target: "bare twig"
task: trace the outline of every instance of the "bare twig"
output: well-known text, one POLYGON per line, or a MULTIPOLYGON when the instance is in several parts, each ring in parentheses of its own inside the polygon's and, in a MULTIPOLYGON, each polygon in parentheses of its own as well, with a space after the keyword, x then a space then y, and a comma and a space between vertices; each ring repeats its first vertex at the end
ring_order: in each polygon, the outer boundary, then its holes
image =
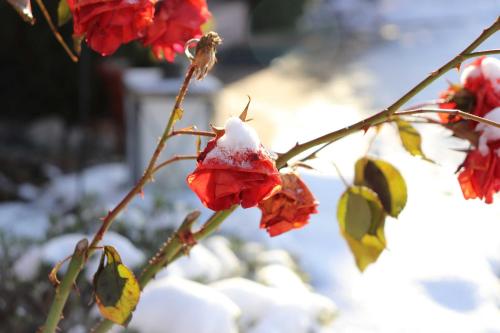
POLYGON ((177 155, 165 161, 160 163, 154 168, 152 173, 156 173, 158 171, 162 168, 168 165, 177 161, 184 160, 195 160, 199 157, 196 155, 177 155))
POLYGON ((40 8, 49 26, 49 27, 57 41, 59 42, 65 51, 73 62, 78 62, 78 57, 73 53, 60 34, 52 20, 43 2, 43 0, 36 0, 36 2, 40 8))

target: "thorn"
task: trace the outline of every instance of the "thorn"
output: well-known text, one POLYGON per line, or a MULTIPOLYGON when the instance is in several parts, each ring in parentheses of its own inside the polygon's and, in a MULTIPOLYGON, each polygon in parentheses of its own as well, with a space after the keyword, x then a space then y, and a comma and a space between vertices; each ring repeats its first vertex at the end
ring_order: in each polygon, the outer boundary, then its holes
POLYGON ((460 63, 462 62, 458 63, 455 67, 459 73, 461 68, 462 63, 460 63))
POLYGON ((216 134, 217 137, 224 135, 225 132, 224 128, 215 126, 212 124, 210 124, 210 126, 215 134, 216 134))
POLYGON ((247 94, 248 100, 248 101, 246 106, 242 113, 240 114, 239 118, 244 122, 248 121, 246 120, 247 118, 249 106, 251 102, 251 97, 248 95, 247 94))
POLYGON ((144 199, 145 196, 144 191, 142 188, 139 193, 139 196, 142 198, 140 199, 144 199))
POLYGON ((362 127, 362 129, 365 135, 367 133, 370 128, 370 125, 365 125, 367 126, 362 127))

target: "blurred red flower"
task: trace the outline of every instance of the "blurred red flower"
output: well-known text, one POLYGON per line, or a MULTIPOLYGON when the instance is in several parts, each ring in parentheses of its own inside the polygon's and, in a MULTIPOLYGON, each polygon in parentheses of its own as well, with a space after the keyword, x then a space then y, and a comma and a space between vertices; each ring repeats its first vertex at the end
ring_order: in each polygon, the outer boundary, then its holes
POLYGON ((473 199, 477 198, 482 199, 489 204, 493 202, 493 195, 500 191, 500 139, 487 144, 489 149, 486 155, 484 155, 477 149, 473 150, 468 153, 459 173, 458 178, 463 194, 465 199, 473 199))
POLYGON ((146 29, 153 21, 155 1, 151 0, 68 0, 68 4, 73 15, 73 21, 74 35, 80 37, 84 36, 89 47, 103 55, 109 55, 115 52, 121 44, 124 44, 143 36, 146 29))
POLYGON ((153 23, 147 30, 142 43, 146 46, 151 46, 154 54, 159 60, 163 58, 169 61, 173 61, 176 53, 180 53, 184 51, 184 45, 190 39, 198 37, 202 34, 201 25, 207 21, 211 16, 205 0, 164 0, 155 14, 153 23))
MULTIPOLYGON (((461 85, 452 85, 440 95, 445 101, 438 106, 443 109, 459 109, 465 112, 468 112, 481 117, 496 107, 500 106, 500 61, 492 57, 481 57, 474 60, 464 68, 461 75, 461 85)), ((440 114, 441 122, 446 123, 457 121, 462 118, 447 114, 440 114)), ((471 121, 471 125, 474 129, 477 123, 471 121)))
POLYGON ((276 236, 292 229, 300 228, 308 223, 310 214, 317 214, 317 202, 312 194, 306 185, 296 173, 288 173, 286 174, 281 174, 282 187, 280 191, 267 199, 260 202, 259 207, 262 213, 260 227, 267 230, 270 236, 276 236))
POLYGON ((216 211, 227 209, 236 204, 241 204, 244 209, 255 206, 262 200, 271 195, 280 188, 281 181, 274 163, 261 145, 257 152, 245 149, 234 152, 227 152, 227 154, 215 154, 215 156, 209 156, 210 152, 217 148, 217 142, 223 135, 219 135, 210 141, 204 151, 199 155, 196 169, 187 178, 188 185, 197 195, 205 206, 216 211))

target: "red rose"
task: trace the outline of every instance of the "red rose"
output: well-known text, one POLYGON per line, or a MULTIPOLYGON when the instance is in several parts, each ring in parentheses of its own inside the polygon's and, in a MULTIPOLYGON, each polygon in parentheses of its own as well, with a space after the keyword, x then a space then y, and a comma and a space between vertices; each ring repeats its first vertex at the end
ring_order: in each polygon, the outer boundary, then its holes
POLYGON ((481 117, 496 107, 500 106, 500 61, 492 57, 480 57, 466 67, 461 76, 461 82, 464 88, 473 93, 476 99, 473 114, 481 117))
POLYGON ((142 43, 147 46, 151 46, 153 52, 158 59, 164 58, 169 61, 173 61, 176 53, 180 53, 184 51, 184 45, 190 39, 198 37, 202 34, 201 25, 207 21, 211 16, 205 0, 164 0, 161 4, 159 9, 155 15, 153 23, 147 30, 142 43))
POLYGON ((243 208, 253 207, 279 189, 281 183, 279 175, 274 163, 266 151, 258 141, 255 132, 238 118, 230 118, 226 124, 224 135, 221 134, 209 142, 204 151, 199 155, 196 169, 187 178, 188 185, 197 195, 205 206, 216 211, 227 209, 236 204, 241 204, 243 208))
POLYGON ((310 214, 317 213, 317 202, 308 188, 296 173, 290 173, 286 174, 281 174, 282 189, 269 198, 260 202, 259 207, 262 213, 260 227, 267 230, 272 237, 293 229, 299 228, 307 224, 309 219, 310 214))
POLYGON ((487 204, 493 203, 493 195, 500 191, 500 140, 488 143, 489 150, 486 155, 481 154, 480 150, 476 149, 469 152, 462 166, 462 170, 459 175, 458 179, 465 199, 476 199, 474 198, 484 199, 487 204))
POLYGON ((73 15, 74 31, 74 36, 84 36, 90 48, 104 55, 109 55, 115 52, 121 44, 127 43, 143 36, 146 28, 152 23, 154 14, 154 7, 155 1, 151 0, 68 0, 68 4, 73 15))

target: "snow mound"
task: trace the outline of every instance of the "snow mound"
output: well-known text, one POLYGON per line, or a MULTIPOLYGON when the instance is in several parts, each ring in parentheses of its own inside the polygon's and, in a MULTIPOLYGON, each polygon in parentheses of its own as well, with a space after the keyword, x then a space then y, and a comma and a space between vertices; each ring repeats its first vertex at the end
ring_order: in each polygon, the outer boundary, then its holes
POLYGON ((225 134, 219 139, 218 139, 216 147, 207 154, 205 161, 215 160, 222 161, 232 165, 236 164, 242 167, 249 167, 244 162, 246 161, 241 161, 235 157, 240 153, 253 152, 258 152, 260 148, 260 141, 257 134, 254 129, 246 124, 237 117, 230 117, 225 124, 225 134))
POLYGON ((194 333, 237 333, 236 319, 241 314, 238 306, 226 296, 214 289, 195 282, 176 277, 169 277, 155 281, 145 288, 129 327, 141 333, 156 333, 171 332, 194 333))
POLYGON ((16 202, 4 203, 0 204, 0 230, 10 237, 11 236, 34 239, 40 239, 45 236, 45 232, 49 224, 49 219, 46 212, 31 204, 16 202))
POLYGON ((230 242, 225 238, 221 236, 214 236, 207 239, 204 243, 209 250, 215 255, 221 264, 222 271, 221 272, 221 278, 226 278, 231 277, 237 275, 242 272, 242 266, 238 258, 234 253, 230 247, 230 242))
POLYGON ((230 151, 238 151, 246 149, 250 150, 255 152, 259 150, 260 145, 260 141, 258 136, 255 130, 237 117, 231 117, 226 121, 225 128, 225 133, 217 142, 217 147, 230 151))
POLYGON ((99 198, 110 198, 119 191, 122 186, 128 182, 129 178, 128 167, 122 163, 111 163, 113 164, 100 165, 86 169, 80 174, 69 174, 54 178, 37 201, 41 206, 53 211, 57 210, 64 211, 73 207, 77 204, 80 199, 83 189, 83 193, 95 195, 99 198))
MULTIPOLYGON (((489 154, 489 148, 487 145, 488 142, 498 140, 500 139, 500 128, 489 125, 483 123, 479 123, 476 128, 477 131, 481 131, 481 134, 479 138, 479 151, 483 156, 489 154)), ((485 119, 491 120, 500 123, 500 107, 497 107, 491 111, 484 116, 485 119)), ((500 156, 500 149, 495 152, 500 156)))
POLYGON ((39 271, 42 262, 40 248, 36 246, 32 247, 19 258, 15 263, 13 269, 14 274, 19 280, 24 282, 33 280, 37 275, 39 271))
POLYGON ((463 70, 460 76, 460 81, 461 85, 465 85, 465 84, 469 79, 477 77, 481 75, 481 70, 478 66, 472 65, 467 65, 463 70))
POLYGON ((191 249, 188 256, 184 256, 167 266, 168 267, 157 275, 160 277, 174 276, 194 280, 206 282, 211 282, 218 279, 222 276, 223 268, 221 263, 217 257, 202 244, 198 244, 191 249))
POLYGON ((327 298, 303 290, 295 292, 291 290, 280 289, 266 286, 243 278, 233 278, 213 283, 213 287, 227 296, 237 304, 241 310, 240 327, 242 331, 255 333, 266 332, 284 332, 305 333, 318 331, 321 327, 334 317, 337 307, 327 298))
POLYGON ((256 261, 258 265, 263 266, 275 264, 281 265, 290 268, 295 268, 295 264, 293 259, 287 251, 278 249, 263 251, 256 256, 256 261))
POLYGON ((256 275, 256 281, 268 286, 288 290, 296 292, 307 292, 308 290, 307 286, 303 283, 299 276, 289 268, 282 265, 275 264, 271 265, 265 266, 257 270, 256 275))
POLYGON ((492 84, 495 90, 495 91, 500 93, 500 60, 496 58, 492 57, 487 57, 482 61, 481 65, 481 69, 485 78, 489 80, 492 84))

